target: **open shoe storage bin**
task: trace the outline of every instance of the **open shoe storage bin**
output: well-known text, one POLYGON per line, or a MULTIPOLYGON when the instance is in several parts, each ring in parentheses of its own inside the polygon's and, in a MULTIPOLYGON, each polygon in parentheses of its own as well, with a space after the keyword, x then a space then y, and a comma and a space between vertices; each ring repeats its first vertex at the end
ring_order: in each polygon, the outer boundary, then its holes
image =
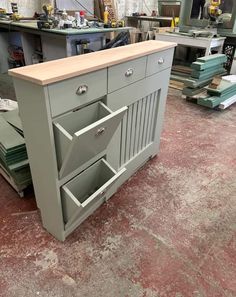
POLYGON ((105 201, 107 201, 128 178, 150 158, 154 157, 158 153, 173 54, 175 44, 171 43, 153 41, 149 41, 104 51, 40 64, 9 71, 13 77, 24 131, 37 203, 40 210, 44 227, 59 240, 63 240, 105 201))

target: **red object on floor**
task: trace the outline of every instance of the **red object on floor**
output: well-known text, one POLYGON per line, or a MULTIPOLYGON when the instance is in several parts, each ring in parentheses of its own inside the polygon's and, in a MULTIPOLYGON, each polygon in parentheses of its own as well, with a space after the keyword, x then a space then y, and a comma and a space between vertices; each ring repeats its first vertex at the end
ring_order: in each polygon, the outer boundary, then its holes
POLYGON ((32 192, 24 199, 20 198, 0 176, 0 297, 11 297, 53 296, 112 297, 236 297, 236 123, 236 105, 223 112, 213 111, 187 102, 180 98, 180 92, 171 89, 168 100, 165 121, 165 127, 162 137, 160 155, 147 164, 120 189, 118 193, 92 215, 63 243, 56 240, 43 229, 32 192))

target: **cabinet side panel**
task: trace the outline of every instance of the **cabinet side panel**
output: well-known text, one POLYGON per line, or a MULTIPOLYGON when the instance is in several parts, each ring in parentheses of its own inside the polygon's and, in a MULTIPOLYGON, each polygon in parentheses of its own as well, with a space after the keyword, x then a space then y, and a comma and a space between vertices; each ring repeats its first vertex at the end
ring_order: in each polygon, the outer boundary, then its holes
POLYGON ((51 121, 47 87, 43 87, 18 79, 14 79, 14 83, 18 100, 20 116, 22 120, 23 127, 33 180, 34 188, 38 207, 40 208, 44 227, 59 240, 64 240, 64 225, 62 213, 62 209, 59 189, 57 179, 58 175, 55 148, 52 125, 51 121))

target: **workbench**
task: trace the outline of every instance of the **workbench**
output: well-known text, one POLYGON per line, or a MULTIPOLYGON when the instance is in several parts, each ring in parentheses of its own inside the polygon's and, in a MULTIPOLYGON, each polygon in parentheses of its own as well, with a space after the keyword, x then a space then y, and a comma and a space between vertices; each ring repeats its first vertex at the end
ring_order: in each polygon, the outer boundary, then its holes
MULTIPOLYGON (((76 43, 80 40, 85 39, 90 41, 90 48, 95 51, 101 49, 105 45, 107 33, 115 32, 127 31, 132 28, 127 27, 119 28, 99 28, 77 29, 45 29, 39 30, 37 27, 37 21, 21 21, 17 22, 0 20, 0 40, 1 38, 0 52, 7 48, 9 40, 8 35, 12 32, 18 32, 20 41, 24 52, 26 65, 30 65, 33 64, 33 56, 35 52, 35 44, 41 44, 41 54, 44 61, 48 61, 62 58, 72 56, 77 54, 76 43)), ((6 59, 8 55, 6 53, 5 57, 5 61, 0 61, 0 63, 5 65, 1 71, 2 72, 6 71, 7 63, 6 59)))
POLYGON ((155 35, 155 39, 161 41, 175 42, 179 45, 183 45, 189 47, 201 48, 205 49, 205 55, 210 55, 212 50, 213 50, 218 53, 222 53, 225 37, 208 37, 210 38, 202 37, 197 37, 187 36, 187 34, 182 34, 184 35, 172 33, 156 33, 155 35))
POLYGON ((127 21, 127 25, 133 27, 140 28, 143 21, 153 22, 154 23, 159 22, 165 26, 171 26, 171 22, 173 18, 172 17, 158 16, 126 16, 127 21))
POLYGON ((175 43, 160 42, 152 40, 144 42, 49 62, 15 69, 10 71, 14 81, 30 164, 37 203, 40 210, 44 227, 59 240, 63 240, 96 209, 111 197, 123 183, 151 158, 158 154, 170 74, 175 43))

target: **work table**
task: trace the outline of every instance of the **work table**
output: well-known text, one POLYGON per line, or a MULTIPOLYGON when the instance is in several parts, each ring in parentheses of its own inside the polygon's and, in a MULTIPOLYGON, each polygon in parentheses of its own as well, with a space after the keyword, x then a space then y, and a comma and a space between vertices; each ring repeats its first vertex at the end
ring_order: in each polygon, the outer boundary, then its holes
POLYGON ((37 21, 16 21, 0 20, 0 28, 3 28, 9 30, 25 30, 27 31, 32 30, 32 32, 40 34, 40 32, 63 35, 74 35, 91 34, 104 32, 105 33, 114 32, 118 32, 131 29, 130 27, 112 28, 96 28, 76 29, 78 28, 60 29, 56 28, 50 29, 41 29, 39 30, 37 26, 37 21))
POLYGON ((27 80, 39 85, 44 85, 56 82, 94 71, 128 61, 132 59, 138 58, 144 55, 151 54, 155 52, 160 52, 174 47, 177 45, 173 42, 151 41, 147 41, 140 44, 132 44, 127 46, 110 49, 80 56, 76 56, 58 60, 36 65, 29 66, 8 71, 10 75, 27 80))
POLYGON ((46 62, 76 55, 83 54, 83 48, 80 44, 86 40, 88 45, 87 48, 93 51, 98 51, 106 45, 106 38, 115 38, 115 33, 127 32, 131 29, 130 27, 110 28, 66 29, 46 29, 38 30, 36 21, 17 21, 19 22, 12 21, 0 20, 0 73, 5 73, 8 69, 8 58, 9 54, 7 50, 10 44, 17 45, 23 49, 24 55, 25 65, 31 65, 37 63, 37 61, 42 61, 46 62))

